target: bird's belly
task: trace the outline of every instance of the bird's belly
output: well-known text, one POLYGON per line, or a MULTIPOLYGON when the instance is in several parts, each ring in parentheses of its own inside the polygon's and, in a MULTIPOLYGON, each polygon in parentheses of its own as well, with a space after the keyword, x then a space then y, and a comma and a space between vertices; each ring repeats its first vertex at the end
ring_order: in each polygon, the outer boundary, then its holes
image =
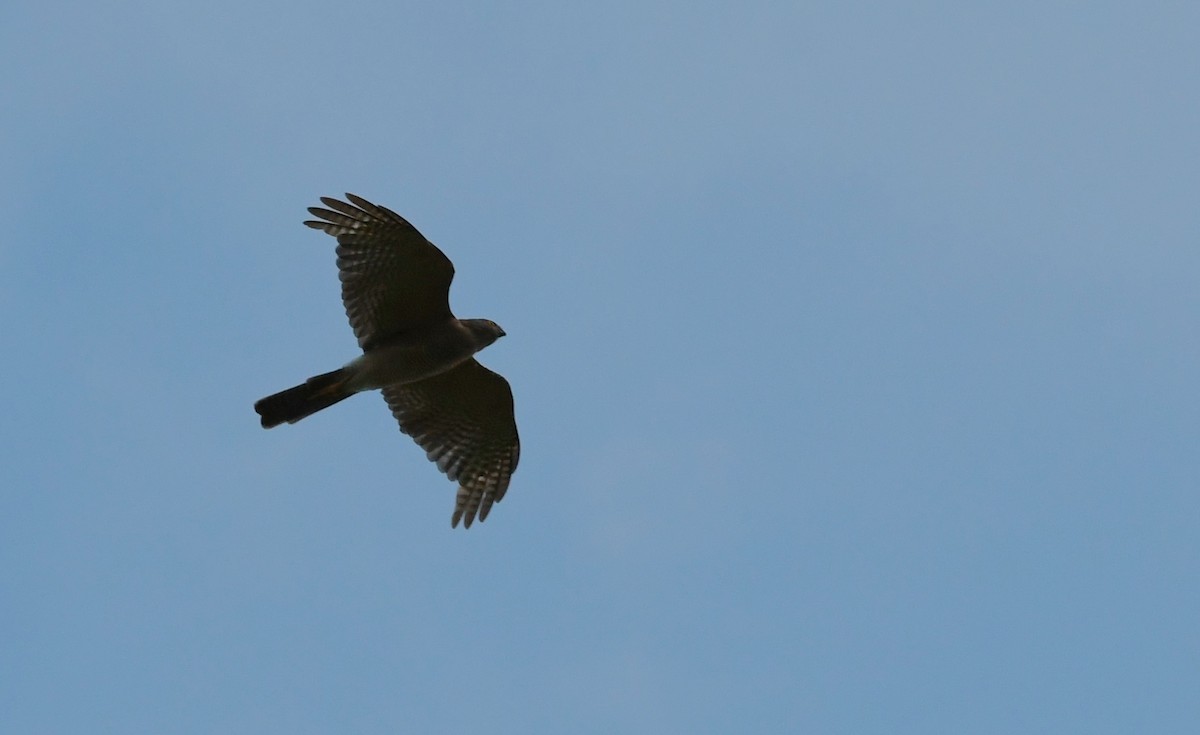
POLYGON ((400 342, 381 347, 364 354, 345 366, 351 373, 349 387, 356 391, 376 389, 389 385, 415 382, 449 370, 470 358, 473 353, 469 345, 459 345, 434 342, 409 343, 400 342))

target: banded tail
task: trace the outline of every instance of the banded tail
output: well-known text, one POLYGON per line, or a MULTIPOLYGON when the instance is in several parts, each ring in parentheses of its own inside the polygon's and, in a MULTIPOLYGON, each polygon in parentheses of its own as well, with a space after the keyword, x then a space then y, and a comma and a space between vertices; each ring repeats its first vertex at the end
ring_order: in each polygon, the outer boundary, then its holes
POLYGON ((354 394, 345 388, 346 369, 342 368, 337 370, 310 378, 304 383, 261 399, 255 403, 254 409, 260 415, 263 428, 272 428, 283 423, 294 423, 314 413, 340 402, 354 394))

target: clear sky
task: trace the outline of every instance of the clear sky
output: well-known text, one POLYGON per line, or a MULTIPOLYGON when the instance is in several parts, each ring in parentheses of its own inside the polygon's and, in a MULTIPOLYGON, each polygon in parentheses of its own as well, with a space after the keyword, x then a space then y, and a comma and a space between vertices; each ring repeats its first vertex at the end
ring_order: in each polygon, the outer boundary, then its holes
POLYGON ((16 1, 0 10, 0 328, 5 395, 0 414, 0 728, 6 733, 1192 733, 1200 716, 1200 95, 1200 6, 1195 3, 924 2, 42 3, 16 1), (362 395, 296 425, 262 431, 252 402, 358 354, 340 304, 331 238, 300 225, 318 196, 354 192, 403 213, 457 264, 451 304, 460 316, 494 318, 509 334, 479 357, 513 385, 524 452, 508 495, 483 525, 450 530, 454 488, 398 429, 379 396, 362 395))

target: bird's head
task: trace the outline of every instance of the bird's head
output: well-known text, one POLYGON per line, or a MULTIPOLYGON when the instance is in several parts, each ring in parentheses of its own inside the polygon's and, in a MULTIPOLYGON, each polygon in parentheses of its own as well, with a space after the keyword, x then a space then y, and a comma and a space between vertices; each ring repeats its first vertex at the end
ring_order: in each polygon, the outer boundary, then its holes
POLYGON ((476 339, 480 349, 493 343, 501 337, 506 335, 503 329, 493 321, 486 319, 467 319, 461 321, 476 339))

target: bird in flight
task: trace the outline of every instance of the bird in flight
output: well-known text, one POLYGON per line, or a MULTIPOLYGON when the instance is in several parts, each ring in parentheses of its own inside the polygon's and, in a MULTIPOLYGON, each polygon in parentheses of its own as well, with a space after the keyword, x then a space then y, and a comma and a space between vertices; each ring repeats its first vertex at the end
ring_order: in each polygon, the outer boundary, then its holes
POLYGON ((502 500, 520 458, 511 387, 504 377, 483 367, 473 356, 506 334, 495 322, 485 319, 457 319, 449 309, 448 293, 455 269, 444 253, 401 216, 350 193, 344 201, 322 196, 324 206, 307 210, 317 219, 303 222, 334 237, 344 308, 363 354, 336 370, 315 376, 301 384, 258 400, 254 406, 264 428, 295 422, 362 391, 379 389, 404 434, 408 434, 447 477, 459 484, 451 525, 469 528, 475 519, 485 520, 494 502, 502 500))

